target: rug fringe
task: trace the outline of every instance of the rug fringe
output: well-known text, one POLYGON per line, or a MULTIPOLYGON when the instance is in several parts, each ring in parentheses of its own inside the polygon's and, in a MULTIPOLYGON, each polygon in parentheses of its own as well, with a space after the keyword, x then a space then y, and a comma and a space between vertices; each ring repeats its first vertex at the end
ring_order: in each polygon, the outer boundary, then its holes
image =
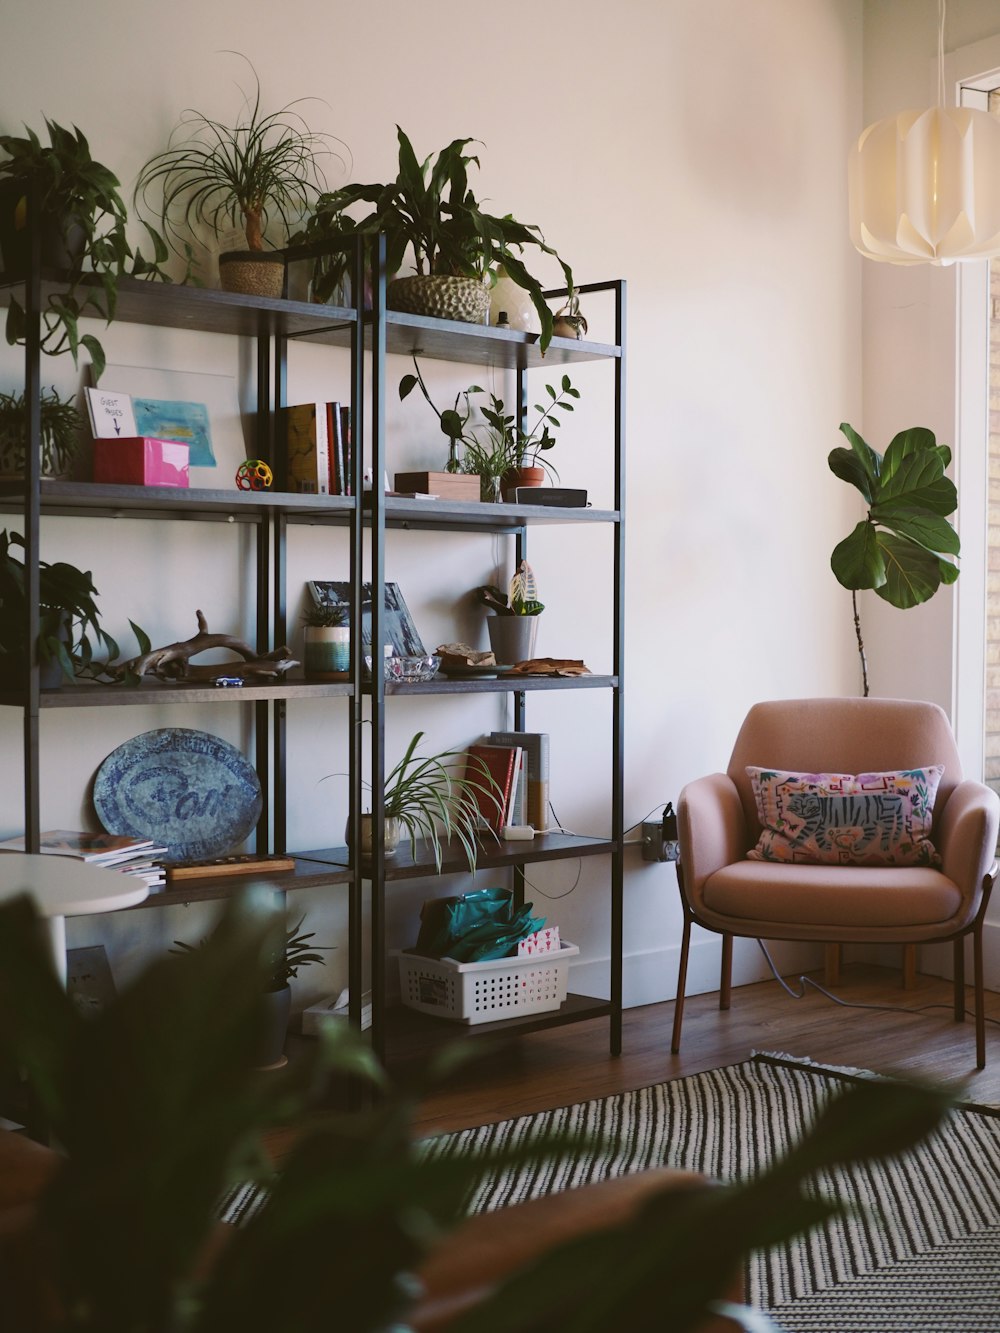
POLYGON ((886 1076, 873 1071, 858 1067, 838 1065, 816 1061, 810 1058, 779 1051, 755 1050, 751 1051, 751 1059, 761 1058, 781 1061, 789 1064, 837 1074, 848 1075, 857 1078, 876 1080, 884 1080, 886 1076))

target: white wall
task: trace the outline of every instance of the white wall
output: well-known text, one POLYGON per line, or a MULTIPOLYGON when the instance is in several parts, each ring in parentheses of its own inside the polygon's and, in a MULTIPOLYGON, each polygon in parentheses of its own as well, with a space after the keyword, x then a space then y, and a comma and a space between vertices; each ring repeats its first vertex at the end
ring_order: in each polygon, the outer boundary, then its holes
MULTIPOLYGON (((636 0, 510 1, 502 11, 446 0, 422 7, 390 0, 357 5, 299 0, 252 15, 233 0, 160 6, 91 0, 85 20, 67 4, 6 0, 0 126, 9 132, 49 117, 84 127, 96 155, 117 170, 127 188, 189 104, 226 120, 236 111, 234 46, 254 60, 268 107, 313 94, 326 101, 305 107, 313 128, 338 134, 351 148, 354 179, 385 179, 394 173, 396 122, 405 127, 421 156, 466 133, 484 141, 477 194, 543 229, 583 281, 622 276, 629 281, 627 822, 637 821, 695 776, 724 766, 745 708, 759 698, 857 690, 848 596, 829 573, 829 552, 854 521, 849 493, 825 466, 841 420, 861 422, 861 263, 846 238, 846 150, 861 128, 861 0, 636 0)), ((92 566, 109 627, 125 636, 130 615, 162 642, 186 633, 198 604, 224 629, 240 630, 238 586, 246 558, 214 528, 159 524, 152 529, 69 520, 47 525, 42 552, 92 566)), ((231 712, 191 708, 46 715, 44 824, 73 826, 88 818, 87 787, 97 763, 124 736, 162 724, 196 726, 239 738, 231 712)), ((591 833, 608 829, 603 774, 608 701, 581 693, 529 708, 529 727, 553 733, 553 800, 564 825, 591 833)), ((582 626, 606 608, 608 579, 585 542, 562 536, 533 538, 532 557, 548 607, 539 649, 607 666, 603 636, 582 626)), ((459 601, 501 554, 468 538, 394 546, 391 566, 429 643, 482 629, 459 601)), ((631 852, 626 889, 626 993, 633 1004, 672 995, 680 921, 672 868, 647 865, 631 852)), ((297 753, 291 844, 298 848, 339 841, 343 801, 318 777, 344 767, 336 711, 301 705, 291 719, 297 753)), ((549 916, 581 947, 586 977, 607 975, 606 863, 536 867, 531 879, 554 898, 549 916)), ((588 486, 598 503, 609 499, 606 369, 581 370, 582 406, 554 455, 564 483, 588 486)), ((105 339, 111 361, 237 374, 238 350, 226 340, 113 327, 105 339)), ((70 944, 107 940, 120 976, 147 950, 199 929, 196 913, 175 909, 73 923, 70 944)), ((419 726, 443 744, 461 744, 503 720, 497 702, 394 707, 389 752, 419 726)), ((436 425, 416 398, 391 410, 391 446, 400 463, 423 466, 435 457, 436 425)), ((0 835, 20 832, 19 715, 0 716, 6 779, 0 798, 0 835)), ((336 578, 336 544, 309 530, 295 535, 290 584, 318 574, 336 578)), ((293 394, 322 396, 345 368, 325 354, 296 353, 293 394)), ((338 895, 317 893, 302 901, 322 938, 343 928, 338 895)), ((694 985, 714 985, 715 938, 698 942, 694 985)), ((342 947, 322 977, 301 990, 331 989, 347 970, 342 947)), ((474 378, 460 369, 433 377, 443 395, 474 378)), ((415 923, 401 911, 391 933, 405 943, 415 923)), ((60 363, 47 376, 74 386, 72 367, 60 363)), ((16 381, 17 361, 0 360, 2 381, 16 381)), ((737 962, 742 977, 759 970, 750 952, 737 962)), ((541 263, 539 276, 555 283, 558 271, 541 263)))

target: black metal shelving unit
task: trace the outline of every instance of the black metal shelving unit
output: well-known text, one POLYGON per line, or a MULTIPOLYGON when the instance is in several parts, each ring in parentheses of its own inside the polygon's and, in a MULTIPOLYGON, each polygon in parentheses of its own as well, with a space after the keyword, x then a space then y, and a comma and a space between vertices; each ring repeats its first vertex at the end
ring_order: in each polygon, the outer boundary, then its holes
MULTIPOLYGON (((256 850, 286 851, 285 788, 287 710, 296 700, 327 698, 348 709, 352 844, 359 846, 363 756, 368 759, 372 791, 381 791, 385 772, 384 715, 396 695, 513 694, 515 729, 524 729, 526 694, 555 690, 603 690, 611 693, 610 839, 545 834, 528 844, 483 845, 480 866, 511 870, 518 890, 524 864, 597 854, 610 857, 610 999, 572 995, 558 1011, 471 1028, 472 1035, 534 1031, 593 1018, 609 1018, 611 1051, 621 1049, 623 854, 625 283, 584 285, 580 293, 611 292, 616 307, 613 345, 554 338, 543 359, 533 336, 507 330, 438 320, 386 310, 383 253, 371 312, 127 280, 121 280, 116 321, 255 339, 258 404, 256 453, 274 461, 276 410, 284 403, 288 349, 298 339, 347 351, 354 438, 353 496, 361 496, 365 451, 376 478, 387 470, 384 412, 387 355, 403 355, 511 370, 516 374, 518 403, 525 409, 528 371, 602 360, 612 362, 614 375, 614 507, 609 510, 549 508, 529 505, 435 503, 369 494, 362 505, 349 496, 132 487, 43 480, 40 475, 40 388, 39 311, 55 279, 41 271, 36 246, 29 280, 0 286, 0 305, 16 289, 26 308, 25 383, 30 405, 27 477, 23 483, 0 482, 0 512, 18 515, 24 524, 30 605, 29 642, 37 638, 39 534, 42 518, 63 515, 166 522, 211 522, 254 526, 257 580, 255 637, 263 650, 287 641, 286 548, 290 527, 307 523, 349 528, 353 623, 358 624, 361 582, 374 584, 372 642, 380 642, 387 541, 394 531, 500 533, 513 538, 515 561, 525 558, 530 530, 538 525, 611 525, 614 534, 613 667, 611 674, 559 679, 519 677, 485 681, 440 679, 413 686, 364 679, 359 635, 353 635, 350 681, 319 685, 295 678, 224 691, 204 686, 147 682, 135 689, 86 683, 42 692, 35 663, 27 664, 22 688, 0 693, 0 704, 23 710, 24 816, 27 849, 37 850, 40 830, 39 716, 50 709, 204 703, 251 708, 254 716, 256 761, 265 797, 256 850), (369 529, 369 568, 364 570, 363 535, 369 529)), ((349 896, 349 978, 354 1022, 359 1023, 365 961, 362 930, 365 884, 371 896, 372 1044, 383 1059, 456 1033, 455 1024, 388 1007, 385 906, 387 884, 435 872, 430 854, 402 849, 388 863, 382 851, 383 811, 376 801, 374 857, 362 867, 343 847, 294 852, 295 870, 265 877, 280 892, 343 884, 349 896)), ((229 896, 246 880, 235 876, 185 882, 147 899, 142 908, 229 896)), ((448 852, 442 873, 460 872, 465 863, 448 852)), ((355 251, 355 291, 362 292, 360 245, 355 251)))

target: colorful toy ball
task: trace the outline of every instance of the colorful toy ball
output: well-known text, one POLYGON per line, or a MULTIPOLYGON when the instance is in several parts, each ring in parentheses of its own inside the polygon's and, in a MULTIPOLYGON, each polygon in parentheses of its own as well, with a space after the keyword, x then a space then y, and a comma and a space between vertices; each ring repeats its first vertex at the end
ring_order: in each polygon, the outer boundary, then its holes
POLYGON ((269 489, 273 482, 273 474, 271 468, 265 461, 258 459, 247 459, 239 467, 235 478, 238 489, 259 491, 269 489))

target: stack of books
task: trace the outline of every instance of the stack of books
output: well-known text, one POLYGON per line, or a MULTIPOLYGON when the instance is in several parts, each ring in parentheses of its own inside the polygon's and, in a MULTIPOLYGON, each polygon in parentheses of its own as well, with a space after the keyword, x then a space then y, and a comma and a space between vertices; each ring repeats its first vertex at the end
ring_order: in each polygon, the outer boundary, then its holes
POLYGON ((310 494, 351 495, 351 430, 350 407, 338 402, 314 402, 286 406, 279 411, 284 434, 288 489, 293 492, 310 494))
MULTIPOLYGON (((160 859, 167 850, 167 846, 157 846, 152 839, 139 839, 125 835, 69 830, 53 830, 40 834, 40 853, 71 857, 104 868, 113 869, 142 880, 152 893, 162 889, 166 880, 164 863, 160 859)), ((25 851, 25 838, 21 836, 0 842, 0 851, 25 851)))

